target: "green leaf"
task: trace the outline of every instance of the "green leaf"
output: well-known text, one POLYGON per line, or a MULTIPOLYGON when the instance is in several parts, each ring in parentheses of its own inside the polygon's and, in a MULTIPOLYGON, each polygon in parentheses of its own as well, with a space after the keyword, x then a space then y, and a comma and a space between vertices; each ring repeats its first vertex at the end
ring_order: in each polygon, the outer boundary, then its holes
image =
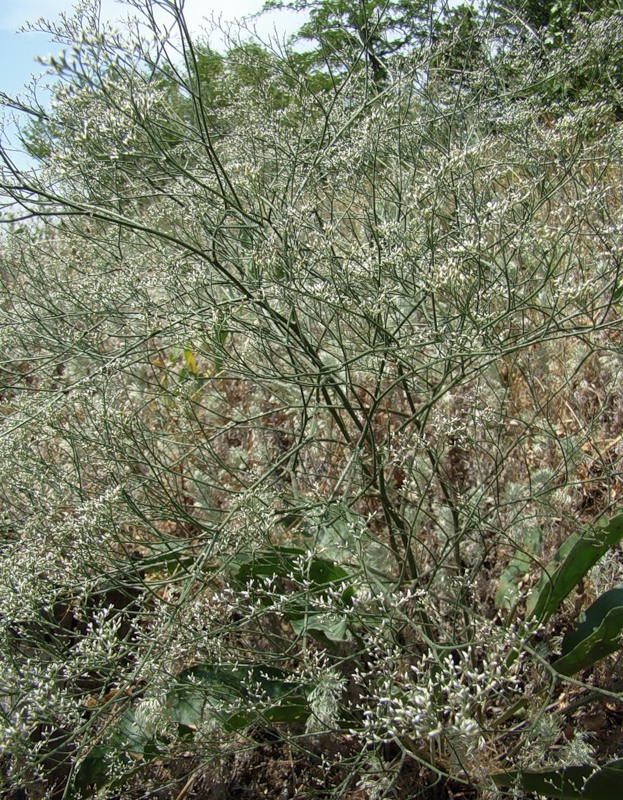
POLYGON ((242 583, 260 577, 277 577, 290 578, 299 583, 312 583, 316 588, 325 587, 332 583, 344 581, 348 578, 348 572, 342 567, 327 559, 314 556, 309 557, 303 549, 290 547, 276 547, 270 550, 258 551, 251 557, 238 558, 239 565, 236 576, 242 583))
POLYGON ((492 779, 499 787, 517 787, 526 792, 534 792, 544 797, 559 800, 583 800, 583 789, 587 781, 595 771, 595 767, 591 765, 582 765, 556 769, 528 771, 512 771, 491 775, 492 779))
POLYGON ((179 725, 182 733, 190 733, 208 719, 216 720, 227 730, 234 732, 259 720, 267 720, 272 722, 305 720, 309 714, 307 702, 308 687, 303 687, 285 672, 272 667, 256 665, 247 667, 228 668, 201 663, 183 672, 178 677, 178 684, 169 694, 167 700, 170 715, 179 725))
MULTIPOLYGON (((304 722, 310 714, 307 697, 312 688, 292 678, 287 672, 273 667, 256 665, 231 668, 207 664, 198 664, 179 673, 175 687, 167 694, 167 706, 169 718, 177 723, 180 737, 191 737, 199 725, 209 720, 215 720, 229 731, 239 730, 258 721, 281 722, 304 722)), ((146 763, 160 755, 158 744, 151 731, 147 731, 137 719, 135 706, 126 711, 104 740, 89 750, 79 767, 74 780, 75 789, 83 796, 93 785, 97 788, 118 786, 146 763)))
POLYGON ((562 645, 562 656, 553 663, 554 668, 563 675, 571 675, 590 666, 603 658, 620 649, 623 629, 623 587, 618 587, 604 593, 596 600, 579 616, 577 626, 565 635, 562 645))
POLYGON ((125 712, 103 741, 90 749, 81 763, 74 778, 74 786, 83 794, 91 786, 99 787, 120 785, 143 764, 157 757, 160 753, 151 731, 146 731, 142 725, 137 721, 135 707, 131 707, 125 712))
POLYGON ((623 796, 623 759, 619 759, 608 763, 596 772, 587 782, 582 795, 586 800, 615 800, 615 798, 623 796))
POLYGON ((534 563, 534 558, 539 551, 542 539, 542 532, 537 528, 532 528, 527 531, 522 547, 518 547, 501 576, 495 598, 496 605, 501 608, 510 609, 514 606, 519 595, 518 583, 523 576, 528 573, 534 563))
POLYGON ((308 577, 311 581, 319 587, 345 580, 348 576, 348 572, 340 566, 324 558, 313 557, 309 566, 308 577))
POLYGON ((322 641, 324 637, 333 642, 340 642, 349 641, 353 638, 348 628, 348 621, 346 617, 337 614, 323 613, 311 613, 304 616, 290 619, 290 623, 295 633, 300 636, 306 633, 319 634, 322 641))
POLYGON ((224 727, 229 728, 229 719, 234 717, 241 700, 244 696, 244 690, 240 680, 233 670, 205 664, 195 666, 184 671, 177 678, 177 686, 167 695, 167 704, 171 719, 179 725, 183 732, 193 731, 203 722, 209 718, 217 719, 224 727))
POLYGON ((305 533, 314 537, 316 550, 320 552, 327 558, 338 563, 347 563, 357 559, 359 554, 360 544, 354 532, 360 529, 363 525, 361 517, 344 504, 336 503, 327 505, 320 521, 312 525, 308 524, 305 529, 305 533))
POLYGON ((557 800, 614 800, 622 795, 623 787, 623 759, 618 759, 599 767, 588 764, 555 769, 527 771, 512 771, 496 774, 491 776, 496 785, 502 787, 518 787, 527 792, 534 792, 540 796, 557 800))
POLYGON ((301 548, 289 547, 276 547, 270 550, 259 550, 250 555, 244 553, 236 557, 235 568, 235 577, 242 582, 247 582, 255 578, 266 576, 284 577, 292 572, 294 563, 298 563, 296 568, 300 573, 300 567, 297 560, 305 555, 305 551, 301 548))
POLYGON ((533 591, 527 603, 527 615, 545 622, 578 583, 603 555, 623 538, 623 514, 619 514, 606 524, 573 534, 567 540, 560 548, 550 563, 543 571, 539 582, 533 591))
POLYGON ((108 773, 108 765, 106 759, 106 755, 109 751, 107 747, 100 745, 96 745, 89 750, 79 767, 74 778, 74 785, 78 790, 79 794, 83 795, 91 785, 97 788, 101 788, 107 784, 109 780, 108 773))
POLYGON ((295 634, 309 633, 324 644, 328 642, 344 642, 352 639, 346 616, 317 610, 314 601, 326 594, 328 588, 338 585, 341 590, 341 602, 349 604, 355 592, 354 586, 346 583, 349 573, 341 566, 328 559, 311 555, 302 549, 289 547, 281 547, 265 551, 260 551, 249 557, 238 558, 237 578, 246 585, 262 578, 286 578, 300 584, 304 591, 292 593, 289 603, 284 606, 282 614, 291 622, 295 634))
POLYGON ((394 585, 395 579, 392 575, 393 561, 388 547, 375 539, 369 530, 365 518, 343 503, 328 503, 319 518, 314 514, 306 515, 305 509, 299 509, 283 516, 282 523, 286 528, 298 523, 300 535, 311 541, 310 549, 324 558, 337 564, 365 569, 367 578, 375 580, 384 586, 394 585))

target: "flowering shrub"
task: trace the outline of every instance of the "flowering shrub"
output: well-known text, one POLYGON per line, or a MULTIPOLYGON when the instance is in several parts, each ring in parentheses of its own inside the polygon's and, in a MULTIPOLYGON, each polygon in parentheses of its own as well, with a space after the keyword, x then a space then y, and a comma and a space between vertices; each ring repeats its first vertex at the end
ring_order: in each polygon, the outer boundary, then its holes
MULTIPOLYGON (((230 43, 241 91, 231 92, 233 68, 214 72, 210 86, 177 2, 132 3, 144 22, 120 32, 100 26, 89 3, 52 29, 68 53, 49 63, 53 100, 27 134, 41 162, 35 171, 19 171, 6 155, 0 184, 9 200, 1 249, 0 634, 4 789, 9 797, 181 796, 234 789, 252 758, 290 764, 281 797, 416 797, 436 787, 488 797, 512 789, 581 797, 622 753, 607 734, 618 712, 620 609, 620 516, 622 292, 621 130, 606 99, 570 107, 543 103, 530 45, 497 50, 495 20, 476 30, 483 64, 460 81, 431 45, 394 56, 380 87, 360 53, 332 82, 296 70, 293 53, 264 50, 259 81, 253 79, 254 49, 230 43), (604 721, 598 737, 582 715, 597 706, 604 721), (568 766, 579 769, 571 790, 566 784, 568 766), (583 607, 592 625, 572 622, 583 607)), ((599 50, 601 28, 585 23, 587 37, 599 50)))

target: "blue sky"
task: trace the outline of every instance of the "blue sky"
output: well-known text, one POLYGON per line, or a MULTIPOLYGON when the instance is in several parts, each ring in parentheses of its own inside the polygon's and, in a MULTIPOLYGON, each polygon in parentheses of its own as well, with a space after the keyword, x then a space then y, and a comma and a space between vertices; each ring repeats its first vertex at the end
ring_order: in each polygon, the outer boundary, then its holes
MULTIPOLYGON (((0 28, 0 91, 10 96, 14 96, 22 91, 24 86, 32 81, 32 78, 40 73, 42 67, 35 62, 35 56, 39 54, 46 55, 54 51, 54 47, 45 35, 39 33, 17 34, 11 30, 0 28)), ((3 139, 8 137, 12 145, 14 136, 12 124, 6 124, 3 139)), ((17 158, 18 163, 23 166, 26 162, 23 158, 17 158)), ((8 123, 7 117, 10 112, 4 112, 5 123, 8 123)))
MULTIPOLYGON (((12 96, 18 93, 36 76, 40 74, 42 68, 35 60, 36 56, 45 56, 60 49, 45 34, 32 32, 17 33, 18 28, 43 16, 54 21, 61 12, 70 14, 74 5, 73 0, 0 0, 0 92, 12 96)), ((203 28, 205 16, 213 15, 227 21, 250 15, 258 11, 264 0, 186 0, 185 13, 191 29, 199 34, 203 28)), ((280 34, 292 33, 302 23, 299 16, 283 12, 263 19, 258 23, 258 30, 262 36, 268 36, 276 27, 280 34)), ((118 0, 101 0, 102 16, 107 19, 120 19, 128 12, 118 0)), ((5 136, 14 137, 14 128, 9 124, 5 129, 5 136)), ((18 163, 23 164, 28 163, 18 155, 18 163)))
MULTIPOLYGON (((0 91, 9 94, 16 92, 30 79, 31 75, 39 73, 40 69, 34 60, 36 55, 46 55, 57 48, 46 35, 39 33, 16 33, 18 28, 43 16, 54 21, 61 12, 70 13, 75 4, 70 0, 0 0, 0 91)), ((205 18, 212 14, 225 20, 231 20, 251 15, 261 8, 263 0, 186 0, 185 9, 187 20, 193 30, 201 31, 205 18)), ((301 23, 297 21, 297 15, 284 13, 269 16, 258 23, 260 33, 267 36, 275 25, 281 33, 293 32, 301 23)), ((108 19, 122 18, 126 13, 123 3, 116 0, 102 0, 102 16, 108 19)))

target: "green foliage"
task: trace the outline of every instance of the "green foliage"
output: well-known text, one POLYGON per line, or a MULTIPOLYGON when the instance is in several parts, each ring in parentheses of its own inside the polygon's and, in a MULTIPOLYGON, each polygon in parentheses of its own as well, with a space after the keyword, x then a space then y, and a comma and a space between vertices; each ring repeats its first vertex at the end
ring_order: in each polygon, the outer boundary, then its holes
POLYGON ((521 1, 492 7, 512 33, 507 46, 514 49, 513 37, 530 42, 541 64, 542 78, 535 87, 535 95, 545 106, 567 108, 576 103, 590 104, 602 100, 608 102, 619 119, 622 105, 621 18, 621 6, 619 0, 588 2, 571 0, 563 2, 525 2, 521 1))
POLYGON ((427 3, 415 2, 392 3, 382 7, 377 3, 366 0, 357 3, 349 0, 331 0, 327 2, 310 2, 298 0, 290 4, 279 2, 267 2, 265 9, 289 8, 307 12, 309 17, 297 34, 300 39, 314 43, 317 48, 313 58, 317 64, 336 66, 339 71, 344 69, 346 65, 361 58, 371 72, 373 81, 380 86, 387 78, 387 70, 383 62, 384 58, 412 41, 415 21, 422 16, 427 3))
POLYGON ((309 714, 307 696, 311 690, 290 678, 283 670, 263 665, 240 666, 229 669, 207 664, 198 664, 177 675, 163 705, 155 707, 146 712, 140 701, 125 711, 118 722, 105 733, 102 741, 90 749, 81 762, 72 784, 83 795, 94 787, 98 789, 119 787, 144 764, 162 756, 172 738, 188 746, 198 731, 211 731, 217 736, 237 731, 259 722, 266 724, 278 722, 305 722, 309 714), (165 733, 157 733, 163 722, 171 728, 165 733))
POLYGON ((602 19, 616 12, 620 7, 618 0, 546 0, 512 0, 497 7, 505 19, 520 35, 525 35, 528 30, 532 35, 540 31, 548 44, 558 44, 572 33, 573 24, 576 18, 602 19))
POLYGON ((93 790, 105 787, 113 788, 123 786, 130 776, 140 770, 142 764, 157 758, 161 752, 150 731, 146 729, 142 721, 138 719, 134 709, 130 708, 122 714, 121 718, 105 735, 102 742, 89 749, 80 764, 73 779, 70 791, 78 796, 89 796, 93 790))
POLYGON ((518 584, 523 577, 532 570, 541 546, 543 537, 541 531, 536 528, 529 528, 521 547, 518 547, 499 579, 498 589, 495 596, 496 604, 502 608, 511 609, 515 604, 520 594, 518 584))
POLYGON ((611 664, 620 637, 623 516, 613 514, 621 495, 623 413, 620 298, 623 243, 623 138, 616 118, 618 17, 581 15, 561 40, 472 5, 305 3, 307 51, 234 39, 222 55, 190 35, 179 2, 132 0, 144 23, 113 30, 99 23, 93 2, 51 28, 68 53, 49 65, 53 101, 44 115, 32 97, 37 170, 21 171, 2 153, 0 186, 12 203, 0 247, 0 709, 4 734, 2 767, 7 797, 124 796, 228 795, 230 775, 261 797, 278 774, 290 795, 385 797, 491 791, 491 783, 553 796, 596 796, 621 775, 607 728, 590 740, 585 705, 616 715, 620 693, 611 664), (567 599, 574 593, 596 601, 570 626, 567 599), (521 589, 537 581, 524 606, 521 589))
POLYGON ((572 766, 551 770, 545 770, 525 772, 516 772, 492 775, 493 780, 499 786, 519 787, 525 791, 534 792, 541 796, 561 800, 578 800, 584 796, 582 791, 588 779, 595 772, 595 768, 589 764, 580 766, 572 766))
POLYGON ((543 797, 559 800, 611 800, 623 787, 623 760, 614 760, 598 769, 592 765, 571 766, 556 770, 531 771, 494 775, 493 779, 498 786, 519 787, 525 791, 534 792, 543 797))
POLYGON ((348 577, 348 573, 340 566, 326 559, 315 557, 307 560, 305 551, 299 548, 285 547, 263 552, 258 550, 250 556, 244 556, 240 557, 241 564, 236 573, 237 579, 244 584, 249 580, 264 577, 285 577, 300 583, 310 583, 315 591, 320 591, 329 584, 342 582, 348 577))
POLYGON ((623 588, 615 588, 601 595, 580 616, 574 628, 565 635, 562 645, 561 657, 554 662, 553 667, 563 675, 571 675, 589 667, 599 660, 621 649, 621 637, 623 633, 623 588))
POLYGON ((182 672, 176 679, 177 686, 167 696, 167 708, 171 719, 179 725, 181 733, 194 731, 204 724, 213 722, 231 732, 246 727, 259 720, 266 722, 304 722, 309 714, 307 698, 310 689, 293 680, 282 670, 272 667, 254 664, 247 668, 241 666, 234 669, 225 669, 205 664, 199 664, 182 672))
POLYGON ((623 537, 623 515, 618 515, 608 521, 571 535, 558 550, 550 563, 543 569, 539 582, 531 594, 527 604, 527 615, 545 622, 594 565, 602 558, 605 553, 621 541, 623 537))

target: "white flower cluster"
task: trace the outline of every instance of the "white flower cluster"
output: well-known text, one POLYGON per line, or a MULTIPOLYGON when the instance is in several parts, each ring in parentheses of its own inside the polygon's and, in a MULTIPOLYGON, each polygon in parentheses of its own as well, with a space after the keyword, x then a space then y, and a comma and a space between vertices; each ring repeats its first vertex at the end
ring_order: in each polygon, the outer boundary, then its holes
POLYGON ((525 681, 523 657, 519 655, 526 632, 502 632, 485 623, 480 644, 473 644, 448 650, 444 648, 437 651, 430 649, 407 668, 399 652, 378 654, 379 661, 369 660, 367 670, 358 671, 356 679, 363 691, 373 689, 361 706, 363 714, 362 736, 371 743, 398 741, 408 748, 420 749, 424 754, 435 744, 448 760, 463 771, 468 771, 483 758, 488 729, 499 710, 508 706, 523 690, 525 681))

